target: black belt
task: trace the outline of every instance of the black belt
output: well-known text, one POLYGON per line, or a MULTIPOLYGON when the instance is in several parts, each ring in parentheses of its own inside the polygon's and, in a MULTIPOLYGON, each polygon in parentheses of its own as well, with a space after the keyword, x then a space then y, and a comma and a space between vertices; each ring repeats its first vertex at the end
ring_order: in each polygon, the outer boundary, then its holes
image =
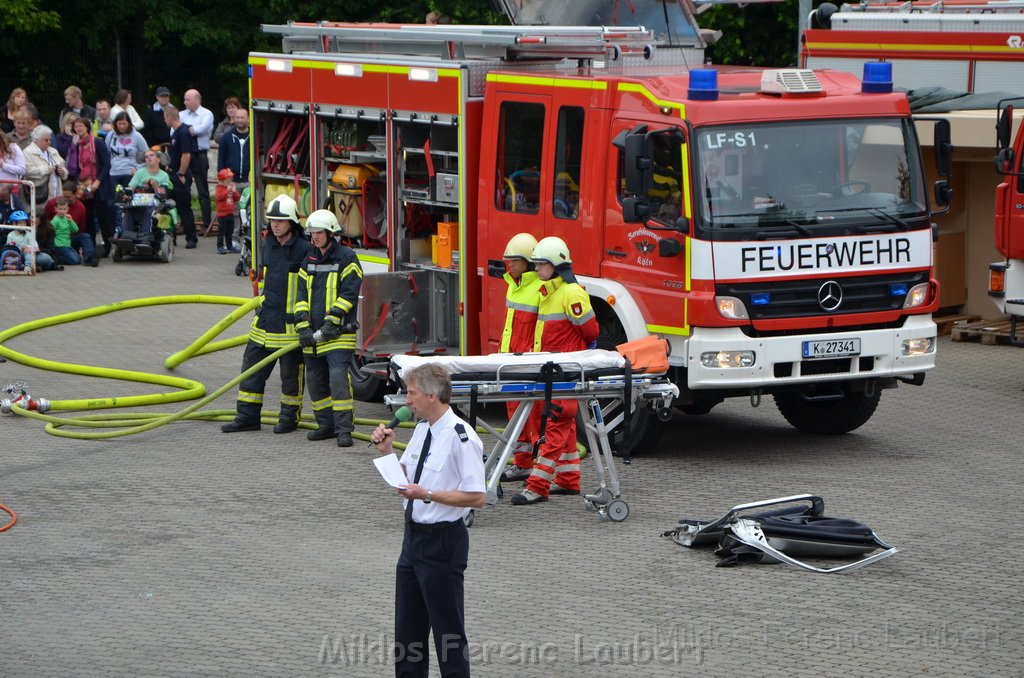
POLYGON ((407 522, 407 526, 414 531, 422 532, 430 534, 463 524, 463 520, 454 520, 456 521, 451 521, 428 524, 423 524, 410 521, 407 522))

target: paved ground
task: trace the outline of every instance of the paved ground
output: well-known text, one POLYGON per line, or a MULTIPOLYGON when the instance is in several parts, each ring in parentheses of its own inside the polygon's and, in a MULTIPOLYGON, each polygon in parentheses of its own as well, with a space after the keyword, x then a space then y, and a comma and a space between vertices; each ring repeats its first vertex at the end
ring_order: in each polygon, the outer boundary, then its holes
MULTIPOLYGON (((940 367, 922 387, 886 392, 879 412, 860 432, 837 438, 810 437, 791 431, 769 401, 758 410, 736 400, 699 419, 678 415, 663 443, 620 471, 632 514, 623 524, 602 523, 575 498, 557 498, 543 506, 486 508, 473 528, 467 591, 468 624, 477 676, 731 676, 1022 675, 1020 549, 1015 514, 1020 501, 1021 414, 1024 410, 1024 350, 941 341, 940 367), (859 518, 904 551, 892 559, 843 576, 812 575, 779 565, 718 569, 710 552, 686 550, 658 536, 680 517, 716 517, 736 503, 803 492, 823 495, 830 514, 859 518)), ((49 436, 35 420, 2 418, 0 501, 19 512, 18 524, 0 535, 0 674, 5 676, 390 675, 387 659, 393 621, 393 569, 400 544, 401 505, 381 483, 363 446, 347 450, 269 432, 224 436, 213 423, 182 423, 111 442, 72 441, 49 436)), ((136 261, 0 281, 2 326, 125 299, 175 293, 248 295, 247 283, 233 275, 234 257, 215 255, 211 238, 169 265, 136 261)), ((227 313, 228 306, 191 305, 124 311, 11 339, 7 346, 37 357, 163 373, 162 362, 227 313)), ((0 382, 26 380, 33 394, 62 399, 150 393, 154 386, 40 371, 10 362, 0 365, 0 382)), ((211 391, 238 373, 241 348, 191 360, 175 372, 203 381, 211 391)), ((381 406, 359 406, 360 416, 387 416, 381 406)), ((584 484, 593 485, 592 468, 584 464, 584 484)), ((230 393, 215 405, 231 407, 230 393)))

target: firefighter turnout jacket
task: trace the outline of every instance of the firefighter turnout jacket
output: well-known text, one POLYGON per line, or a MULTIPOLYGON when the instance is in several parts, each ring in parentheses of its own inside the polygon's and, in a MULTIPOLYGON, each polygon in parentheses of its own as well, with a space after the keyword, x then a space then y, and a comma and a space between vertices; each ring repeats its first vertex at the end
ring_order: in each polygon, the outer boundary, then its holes
POLYGON ((292 230, 292 238, 283 245, 271 232, 264 238, 262 248, 262 266, 259 285, 260 305, 252 321, 248 337, 249 341, 270 349, 278 349, 299 339, 295 328, 294 309, 297 296, 298 274, 301 265, 314 247, 303 236, 297 227, 292 230))
POLYGON ((537 323, 533 351, 567 352, 585 349, 596 340, 599 333, 599 325, 586 291, 578 283, 568 283, 558 276, 541 284, 537 323))
MULTIPOLYGON (((339 350, 354 351, 356 344, 355 324, 357 320, 357 307, 363 272, 357 257, 353 250, 332 239, 326 253, 314 247, 303 262, 299 275, 298 299, 295 308, 297 323, 296 329, 310 328, 316 330, 328 322, 337 326, 350 326, 352 330, 343 332, 336 338, 317 344, 314 351, 319 354, 339 350)), ((313 353, 315 347, 305 347, 304 353, 313 353)))
POLYGON ((534 346, 541 281, 535 271, 525 271, 518 281, 507 271, 503 276, 508 286, 506 296, 507 313, 499 350, 503 352, 519 353, 534 351, 534 346))

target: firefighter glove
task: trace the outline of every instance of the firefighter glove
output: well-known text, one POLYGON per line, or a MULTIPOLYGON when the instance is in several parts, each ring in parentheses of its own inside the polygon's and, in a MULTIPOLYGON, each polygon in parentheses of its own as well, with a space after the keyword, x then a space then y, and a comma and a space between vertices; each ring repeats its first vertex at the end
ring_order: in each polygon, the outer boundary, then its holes
POLYGON ((302 347, 310 347, 315 346, 317 342, 314 336, 314 333, 312 329, 307 327, 299 330, 298 332, 299 342, 302 347))
POLYGON ((320 335, 320 341, 329 341, 338 338, 341 334, 341 328, 337 325, 328 321, 324 323, 322 327, 318 330, 316 334, 320 335))

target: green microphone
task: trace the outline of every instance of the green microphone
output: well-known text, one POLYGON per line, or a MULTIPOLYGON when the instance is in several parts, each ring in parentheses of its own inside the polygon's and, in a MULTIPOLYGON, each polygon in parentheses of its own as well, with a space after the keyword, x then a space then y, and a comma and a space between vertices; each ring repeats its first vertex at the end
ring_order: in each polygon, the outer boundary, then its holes
MULTIPOLYGON (((407 406, 402 406, 396 411, 392 420, 387 424, 386 428, 394 430, 398 427, 401 422, 409 421, 412 417, 412 410, 407 406)), ((371 447, 375 444, 372 439, 368 447, 371 447)))

